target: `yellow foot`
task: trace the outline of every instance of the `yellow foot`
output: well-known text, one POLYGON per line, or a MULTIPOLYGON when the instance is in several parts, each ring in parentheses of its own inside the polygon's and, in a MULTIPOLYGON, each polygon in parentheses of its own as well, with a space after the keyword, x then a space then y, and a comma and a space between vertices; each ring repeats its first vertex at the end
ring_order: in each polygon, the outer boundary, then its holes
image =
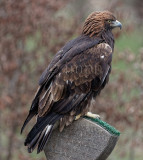
POLYGON ((94 114, 90 112, 88 112, 87 111, 86 116, 92 118, 96 118, 100 119, 100 116, 98 114, 94 114))
POLYGON ((75 119, 76 120, 80 119, 81 115, 82 114, 80 114, 76 116, 75 119))

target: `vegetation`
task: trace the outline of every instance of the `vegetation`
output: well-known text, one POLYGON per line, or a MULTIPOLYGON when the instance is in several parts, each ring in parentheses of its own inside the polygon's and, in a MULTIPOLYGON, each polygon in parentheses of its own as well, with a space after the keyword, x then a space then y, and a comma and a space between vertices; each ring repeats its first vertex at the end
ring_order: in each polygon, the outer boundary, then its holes
POLYGON ((120 139, 115 149, 109 158, 109 160, 117 159, 128 160, 142 160, 142 153, 141 149, 143 146, 142 130, 143 126, 142 122, 143 118, 143 99, 142 101, 143 93, 143 39, 141 34, 143 30, 141 27, 142 18, 142 1, 138 0, 128 1, 115 0, 112 4, 109 0, 98 3, 94 1, 79 0, 75 1, 57 0, 38 0, 30 1, 20 0, 22 1, 15 0, 7 1, 1 0, 0 5, 0 33, 1 37, 0 42, 0 160, 25 160, 44 159, 44 153, 37 155, 36 152, 28 154, 23 144, 25 136, 30 128, 27 128, 23 135, 20 135, 20 128, 24 120, 31 103, 31 101, 36 90, 39 77, 54 55, 66 42, 80 34, 83 20, 91 11, 107 9, 113 11, 124 24, 122 32, 115 32, 116 40, 114 56, 113 61, 112 72, 109 83, 105 89, 97 99, 97 103, 92 110, 101 115, 102 119, 103 119, 121 131, 120 139), (134 8, 132 7, 136 4, 134 8))

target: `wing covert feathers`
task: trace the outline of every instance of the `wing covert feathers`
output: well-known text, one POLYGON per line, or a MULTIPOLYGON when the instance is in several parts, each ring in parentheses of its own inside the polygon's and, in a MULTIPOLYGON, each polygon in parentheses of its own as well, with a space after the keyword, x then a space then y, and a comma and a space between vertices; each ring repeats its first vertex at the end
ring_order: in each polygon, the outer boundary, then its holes
POLYGON ((112 50, 110 46, 106 43, 102 43, 98 44, 99 40, 92 42, 85 39, 84 42, 79 38, 77 45, 75 40, 70 43, 76 45, 73 47, 67 44, 67 48, 63 48, 56 56, 49 66, 44 72, 41 77, 39 82, 40 86, 36 94, 34 99, 28 116, 23 125, 21 132, 34 115, 37 115, 38 118, 36 123, 29 133, 25 141, 25 145, 28 146, 28 151, 32 152, 37 145, 37 153, 42 151, 50 136, 52 132, 55 122, 59 120, 60 122, 60 131, 62 131, 64 127, 72 123, 76 115, 80 114, 83 115, 88 111, 91 105, 91 99, 93 95, 97 96, 108 81, 111 68, 110 64, 112 59, 112 50), (86 46, 86 42, 88 42, 88 46, 86 46), (79 48, 75 48, 79 46, 79 48))

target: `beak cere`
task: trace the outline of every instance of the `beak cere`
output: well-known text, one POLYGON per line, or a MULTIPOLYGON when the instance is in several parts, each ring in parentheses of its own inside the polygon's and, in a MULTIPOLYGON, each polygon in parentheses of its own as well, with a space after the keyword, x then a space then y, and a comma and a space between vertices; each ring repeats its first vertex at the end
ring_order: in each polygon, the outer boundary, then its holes
POLYGON ((113 28, 118 27, 121 29, 122 29, 122 24, 117 20, 115 21, 114 21, 109 25, 113 28))

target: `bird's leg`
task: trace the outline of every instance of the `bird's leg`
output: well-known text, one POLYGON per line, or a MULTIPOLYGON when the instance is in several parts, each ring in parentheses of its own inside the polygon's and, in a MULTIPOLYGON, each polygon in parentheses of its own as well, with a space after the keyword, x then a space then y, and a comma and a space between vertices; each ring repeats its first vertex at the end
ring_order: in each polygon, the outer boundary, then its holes
POLYGON ((82 114, 80 114, 76 116, 75 119, 76 120, 80 119, 81 115, 82 114))
POLYGON ((96 118, 100 119, 100 116, 98 114, 94 114, 90 112, 88 112, 87 111, 86 116, 92 118, 96 118))
MULTIPOLYGON (((90 112, 87 112, 85 115, 88 117, 92 118, 96 118, 100 119, 100 116, 98 114, 94 114, 90 112)), ((81 116, 82 118, 82 115, 80 114, 76 116, 75 119, 76 120, 80 119, 81 116)))

